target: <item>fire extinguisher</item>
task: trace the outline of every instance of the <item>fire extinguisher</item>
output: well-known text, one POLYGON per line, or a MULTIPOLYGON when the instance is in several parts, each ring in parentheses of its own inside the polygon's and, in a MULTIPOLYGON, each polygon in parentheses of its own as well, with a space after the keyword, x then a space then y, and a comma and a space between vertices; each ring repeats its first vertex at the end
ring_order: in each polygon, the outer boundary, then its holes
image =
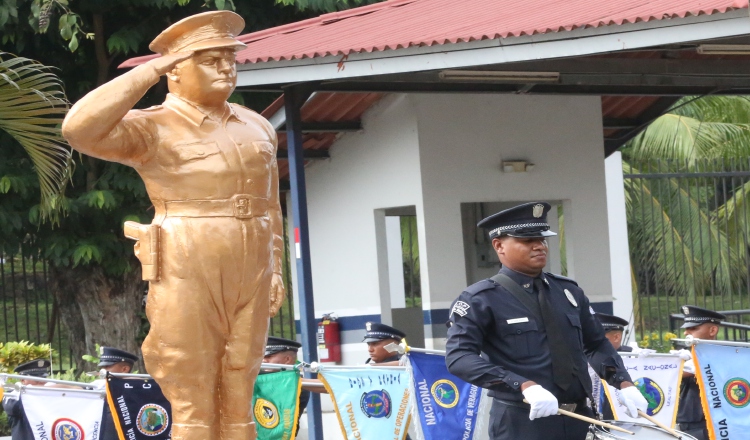
POLYGON ((333 314, 324 314, 318 325, 317 332, 318 352, 319 362, 341 362, 341 357, 340 329, 338 321, 336 322, 337 317, 333 314))

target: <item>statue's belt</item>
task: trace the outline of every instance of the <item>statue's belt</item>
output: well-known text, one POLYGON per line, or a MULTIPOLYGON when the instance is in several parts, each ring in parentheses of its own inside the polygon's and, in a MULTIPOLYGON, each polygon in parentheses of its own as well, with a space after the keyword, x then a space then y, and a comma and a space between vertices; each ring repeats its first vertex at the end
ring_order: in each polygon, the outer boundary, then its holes
POLYGON ((167 217, 234 217, 240 219, 245 219, 266 216, 268 213, 269 203, 268 199, 245 194, 239 194, 227 199, 165 201, 155 202, 155 206, 157 213, 162 213, 167 217))

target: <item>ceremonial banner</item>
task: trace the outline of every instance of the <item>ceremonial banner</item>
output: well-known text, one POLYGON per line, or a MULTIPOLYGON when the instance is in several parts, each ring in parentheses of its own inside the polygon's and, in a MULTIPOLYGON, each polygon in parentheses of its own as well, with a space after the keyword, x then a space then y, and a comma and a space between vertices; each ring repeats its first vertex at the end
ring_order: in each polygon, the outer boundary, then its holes
POLYGON ((101 428, 101 419, 104 406, 104 397, 102 393, 88 392, 83 392, 71 389, 63 389, 39 386, 27 386, 21 394, 21 398, 26 416, 33 432, 35 440, 99 440, 101 428))
POLYGON ((107 399, 120 440, 165 440, 171 438, 171 406, 169 402, 164 396, 158 384, 152 379, 123 378, 107 376, 107 399))
MULTIPOLYGON (((633 356, 622 356, 625 366, 634 382, 648 402, 647 414, 653 417, 665 425, 674 428, 678 409, 680 383, 682 376, 682 361, 679 356, 660 356, 643 357, 633 356)), ((625 406, 621 404, 618 398, 620 391, 602 381, 606 385, 604 389, 609 399, 615 419, 623 421, 633 421, 638 423, 651 424, 648 420, 641 418, 631 418, 626 414, 625 406)))
POLYGON ((298 406, 301 383, 299 372, 295 370, 282 371, 259 375, 255 383, 253 401, 253 413, 256 423, 258 440, 294 440, 296 433, 296 427, 299 410, 298 406))
POLYGON ((407 433, 410 409, 409 374, 406 369, 367 367, 354 367, 350 369, 320 367, 320 378, 331 396, 345 439, 350 440, 403 440, 407 433))
POLYGON ((419 421, 416 425, 417 440, 430 440, 457 439, 472 440, 477 434, 478 418, 482 412, 479 408, 482 401, 482 389, 468 383, 448 372, 445 362, 445 356, 413 352, 409 352, 407 359, 412 368, 412 405, 419 421))
POLYGON ((588 371, 592 384, 592 395, 595 400, 594 404, 598 413, 603 414, 602 406, 606 402, 604 398, 605 392, 603 386, 603 382, 596 372, 595 372, 591 366, 587 364, 588 371))
POLYGON ((696 361, 696 374, 701 392, 702 403, 711 440, 748 438, 750 431, 750 386, 750 348, 728 346, 701 342, 692 349, 693 356, 696 361))

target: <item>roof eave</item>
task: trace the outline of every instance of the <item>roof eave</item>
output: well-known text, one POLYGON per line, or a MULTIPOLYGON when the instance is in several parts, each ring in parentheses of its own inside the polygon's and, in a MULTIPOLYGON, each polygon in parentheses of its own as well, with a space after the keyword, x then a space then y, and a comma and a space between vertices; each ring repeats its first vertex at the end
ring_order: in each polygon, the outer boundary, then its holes
POLYGON ((354 53, 304 59, 247 63, 238 65, 238 87, 254 87, 267 85, 272 89, 291 84, 304 82, 338 80, 379 75, 472 67, 527 61, 599 54, 681 43, 731 37, 750 34, 750 22, 747 8, 728 12, 582 29, 525 36, 407 48, 366 53, 354 53))

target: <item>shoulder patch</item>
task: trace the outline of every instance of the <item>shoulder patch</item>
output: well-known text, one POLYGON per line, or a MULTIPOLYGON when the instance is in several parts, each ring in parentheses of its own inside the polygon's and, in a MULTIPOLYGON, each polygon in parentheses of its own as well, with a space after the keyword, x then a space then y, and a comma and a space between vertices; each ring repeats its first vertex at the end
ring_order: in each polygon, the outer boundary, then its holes
POLYGON ((485 279, 469 286, 463 292, 470 294, 475 294, 487 290, 494 288, 497 285, 489 279, 485 279))
POLYGON ((449 316, 449 319, 453 317, 454 313, 455 314, 462 317, 466 315, 470 306, 468 303, 459 300, 455 302, 451 310, 451 312, 449 316))
POLYGON ((578 286, 578 283, 574 280, 570 278, 557 274, 549 273, 545 272, 545 274, 555 279, 570 282, 578 286))

